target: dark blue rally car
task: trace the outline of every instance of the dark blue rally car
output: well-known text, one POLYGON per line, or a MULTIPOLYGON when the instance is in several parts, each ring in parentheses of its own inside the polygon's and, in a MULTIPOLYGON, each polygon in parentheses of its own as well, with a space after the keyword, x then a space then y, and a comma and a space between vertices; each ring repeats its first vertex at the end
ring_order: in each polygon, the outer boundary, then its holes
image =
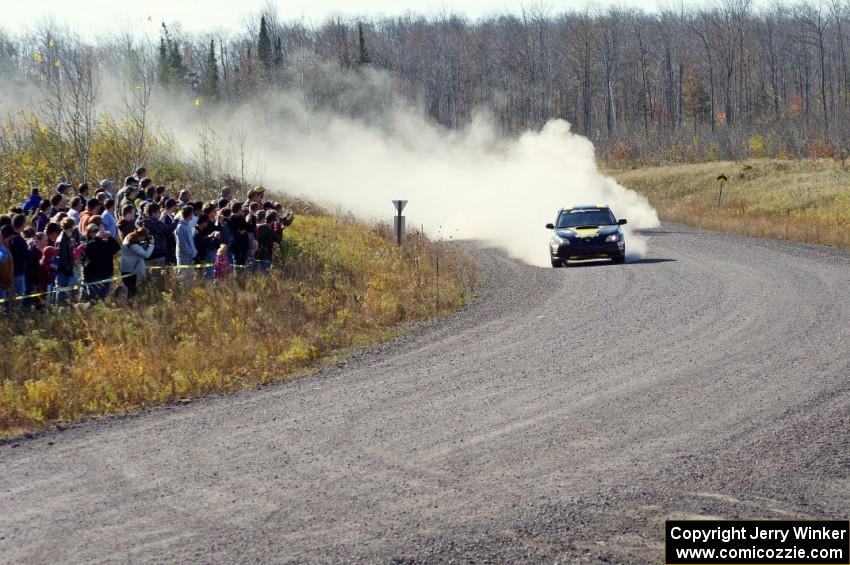
POLYGON ((578 206, 562 208, 558 213, 555 223, 546 224, 546 228, 554 230, 549 245, 552 267, 564 267, 569 260, 598 259, 609 259, 616 263, 625 263, 625 241, 622 226, 628 223, 626 219, 617 219, 608 206, 578 206))

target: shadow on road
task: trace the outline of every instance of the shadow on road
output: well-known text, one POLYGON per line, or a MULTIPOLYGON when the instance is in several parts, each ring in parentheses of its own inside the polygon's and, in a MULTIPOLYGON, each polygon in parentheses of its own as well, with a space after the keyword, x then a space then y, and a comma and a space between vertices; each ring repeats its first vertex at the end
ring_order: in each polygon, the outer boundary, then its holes
MULTIPOLYGON (((578 262, 569 262, 566 267, 570 268, 613 266, 613 263, 607 260, 601 259, 603 260, 590 260, 578 262)), ((657 264, 662 263, 675 262, 675 259, 665 258, 640 258, 636 259, 628 259, 625 264, 626 266, 644 264, 657 264)))
POLYGON ((634 233, 645 236, 670 235, 677 235, 692 234, 692 232, 660 229, 655 228, 647 229, 634 230, 634 233))

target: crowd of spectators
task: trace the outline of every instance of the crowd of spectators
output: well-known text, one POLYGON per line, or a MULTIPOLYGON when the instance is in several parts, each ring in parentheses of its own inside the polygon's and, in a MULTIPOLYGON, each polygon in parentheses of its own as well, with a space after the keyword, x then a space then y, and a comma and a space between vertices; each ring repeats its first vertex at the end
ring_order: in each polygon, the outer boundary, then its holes
POLYGON ((60 304, 79 299, 94 301, 104 300, 119 287, 124 287, 129 298, 136 295, 142 282, 152 273, 174 271, 181 284, 190 285, 199 276, 215 282, 241 270, 269 270, 276 246, 283 245, 283 232, 292 222, 293 214, 279 203, 265 200, 265 188, 259 186, 249 190, 244 201, 237 198, 229 187, 222 188, 218 200, 193 201, 189 190, 183 189, 173 198, 165 186, 156 186, 148 176, 146 169, 141 167, 118 188, 110 178, 102 180, 92 195, 88 183, 82 183, 74 190, 70 184, 61 181, 49 197, 34 187, 26 201, 0 216, 0 299, 6 311, 15 302, 37 307, 50 297, 60 304))

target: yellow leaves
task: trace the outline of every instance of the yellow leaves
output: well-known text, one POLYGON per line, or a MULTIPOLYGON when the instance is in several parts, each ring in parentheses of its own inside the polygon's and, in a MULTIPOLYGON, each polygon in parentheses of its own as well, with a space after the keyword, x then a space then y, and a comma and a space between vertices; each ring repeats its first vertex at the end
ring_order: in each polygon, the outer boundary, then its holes
POLYGON ((37 51, 34 52, 34 57, 37 62, 41 63, 43 62, 43 58, 41 54, 37 51))
POLYGON ((194 105, 197 107, 200 107, 201 105, 201 100, 200 98, 196 98, 194 101, 194 105))
POLYGON ((36 421, 42 421, 55 418, 58 416, 61 403, 61 394, 56 379, 50 379, 46 380, 29 380, 24 383, 24 395, 26 400, 28 415, 36 421))
POLYGON ((55 68, 59 68, 60 66, 60 62, 58 59, 54 61, 53 65, 55 68))
POLYGON ((766 145, 763 136, 755 134, 749 138, 748 143, 749 148, 751 156, 756 158, 760 158, 765 156, 766 150, 766 145))
POLYGON ((283 353, 279 354, 277 359, 282 362, 287 363, 305 361, 315 358, 317 352, 315 347, 307 344, 301 336, 297 336, 291 339, 283 353))

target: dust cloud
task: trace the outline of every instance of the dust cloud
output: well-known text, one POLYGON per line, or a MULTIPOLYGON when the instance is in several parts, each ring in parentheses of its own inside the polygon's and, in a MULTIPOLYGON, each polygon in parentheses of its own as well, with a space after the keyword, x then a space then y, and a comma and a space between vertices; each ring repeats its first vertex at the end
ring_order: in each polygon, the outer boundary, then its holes
MULTIPOLYGON (((418 104, 400 93, 387 74, 373 70, 345 74, 327 65, 323 81, 329 94, 321 108, 311 106, 297 87, 270 92, 236 107, 204 101, 196 107, 194 97, 155 94, 150 106, 154 121, 172 133, 186 156, 198 155, 199 132, 207 130, 219 155, 218 172, 227 172, 238 178, 243 170, 247 181, 319 203, 330 209, 351 212, 365 220, 388 219, 395 213, 391 199, 409 200, 405 213, 409 229, 422 227, 431 238, 481 240, 533 265, 548 266, 547 243, 551 232, 544 227, 562 206, 584 204, 608 204, 618 218, 627 218, 627 255, 634 257, 647 253, 646 241, 633 230, 658 226, 658 216, 646 199, 598 172, 592 142, 573 131, 565 120, 552 120, 541 129, 506 139, 483 113, 462 131, 450 130, 432 122, 418 104)), ((101 99, 101 110, 121 114, 120 100, 108 87, 101 99)), ((104 85, 115 84, 118 80, 106 78, 104 85)))
MULTIPOLYGON (((483 114, 463 131, 452 131, 430 122, 422 111, 398 100, 381 87, 351 94, 354 87, 349 87, 344 98, 353 105, 338 111, 306 110, 297 93, 281 94, 223 113, 210 112, 206 117, 220 136, 234 138, 226 132, 240 131, 246 140, 258 181, 266 186, 368 219, 388 219, 395 213, 391 199, 409 200, 405 212, 408 227, 422 227, 431 238, 476 239, 505 249, 510 255, 534 265, 548 266, 547 242, 551 232, 544 227, 562 206, 582 204, 608 204, 618 218, 628 218, 627 251, 632 258, 647 253, 646 241, 633 230, 658 226, 658 215, 643 197, 599 172, 590 140, 573 132, 565 120, 552 120, 539 131, 529 131, 516 138, 505 139, 483 114)), ((171 123, 177 132, 195 131, 198 127, 171 123)))

